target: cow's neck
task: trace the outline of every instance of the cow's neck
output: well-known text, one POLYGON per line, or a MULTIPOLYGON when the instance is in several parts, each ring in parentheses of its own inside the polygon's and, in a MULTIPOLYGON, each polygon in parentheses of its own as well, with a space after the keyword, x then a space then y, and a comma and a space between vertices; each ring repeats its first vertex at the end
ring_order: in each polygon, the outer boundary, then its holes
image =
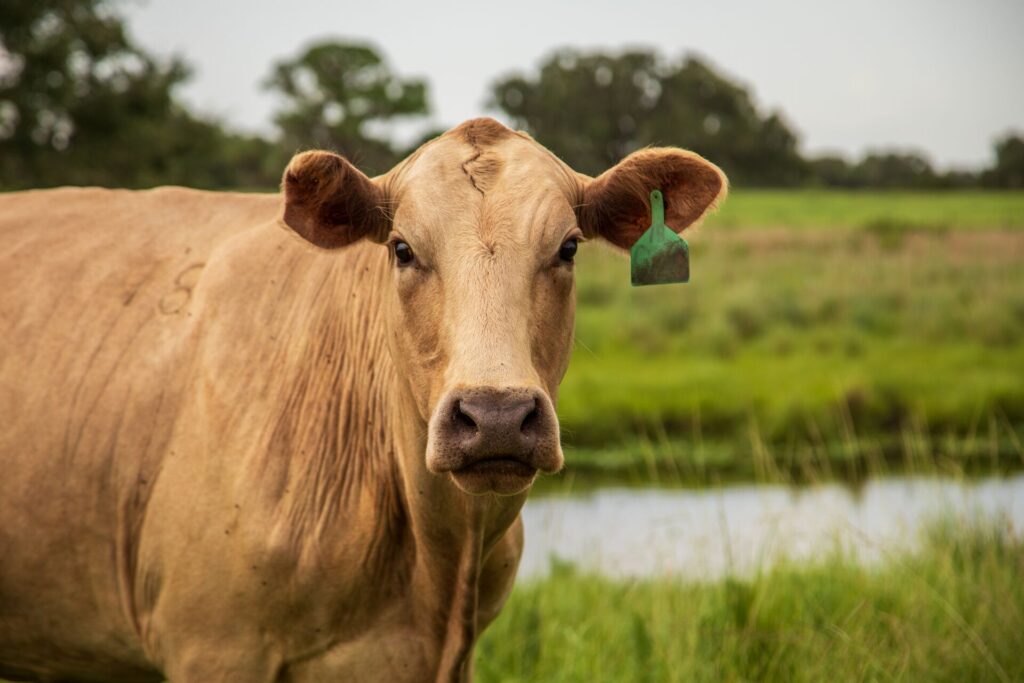
POLYGON ((302 315, 290 318, 283 309, 279 345, 290 353, 265 380, 288 391, 281 413, 266 431, 264 448, 253 452, 288 453, 288 457, 260 458, 241 467, 256 482, 242 488, 262 491, 284 510, 270 543, 285 550, 284 555, 317 558, 308 575, 321 578, 320 559, 333 548, 339 566, 359 565, 376 592, 411 596, 418 621, 437 638, 442 648, 439 678, 456 680, 477 634, 477 606, 494 604, 496 587, 510 584, 516 561, 501 562, 508 581, 494 580, 490 556, 517 518, 526 496, 471 496, 457 489, 449 476, 429 473, 425 459, 426 425, 389 356, 382 316, 389 264, 378 247, 354 248, 339 258, 302 264, 304 305, 292 307, 302 315), (481 576, 487 579, 480 595, 481 576))
MULTIPOLYGON (((427 597, 423 605, 437 620, 434 627, 445 639, 438 680, 458 680, 478 633, 478 611, 481 601, 492 600, 493 596, 481 595, 481 577, 489 570, 488 561, 493 550, 515 522, 526 496, 469 495, 458 489, 447 475, 438 475, 428 471, 425 464, 425 442, 426 426, 409 401, 403 401, 402 422, 405 426, 397 453, 416 553, 412 579, 416 595, 427 597)), ((508 571, 510 580, 516 566, 497 568, 508 571)))

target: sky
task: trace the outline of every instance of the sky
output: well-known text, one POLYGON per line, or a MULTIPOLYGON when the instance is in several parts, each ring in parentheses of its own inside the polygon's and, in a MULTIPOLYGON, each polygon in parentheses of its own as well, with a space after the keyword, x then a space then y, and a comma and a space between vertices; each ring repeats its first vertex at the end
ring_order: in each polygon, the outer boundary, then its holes
POLYGON ((368 42, 379 48, 398 75, 428 78, 434 124, 449 126, 479 115, 502 116, 484 106, 490 83, 513 70, 530 74, 554 49, 611 50, 647 46, 674 58, 689 52, 703 56, 729 77, 750 88, 759 108, 781 111, 798 134, 805 153, 838 152, 855 158, 872 149, 895 148, 923 152, 940 167, 975 167, 991 163, 993 139, 1009 131, 1024 132, 1024 0, 861 0, 857 1, 797 0, 691 2, 683 0, 519 0, 515 3, 414 0, 128 0, 122 6, 137 42, 160 55, 180 54, 194 69, 193 79, 180 90, 186 102, 243 130, 269 132, 277 100, 260 86, 275 61, 295 56, 310 41, 327 38, 368 42))

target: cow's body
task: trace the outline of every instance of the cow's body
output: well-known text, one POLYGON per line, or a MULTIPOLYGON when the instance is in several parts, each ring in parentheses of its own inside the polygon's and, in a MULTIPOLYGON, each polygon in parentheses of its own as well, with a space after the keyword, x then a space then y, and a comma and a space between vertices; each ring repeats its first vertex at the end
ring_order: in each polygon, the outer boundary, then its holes
MULTIPOLYGON (((163 666, 174 680, 302 680, 305 672, 376 671, 382 680, 421 680, 439 669, 445 647, 457 655, 468 644, 465 630, 447 628, 452 609, 464 609, 458 576, 471 574, 473 539, 456 531, 432 557, 430 539, 415 541, 401 477, 395 466, 393 374, 379 319, 385 253, 374 245, 359 245, 338 254, 314 251, 276 225, 280 196, 212 194, 179 189, 132 192, 83 189, 0 196, 0 234, 6 246, 2 259, 0 415, 0 674, 48 673, 57 678, 160 680, 163 666), (238 658, 252 667, 236 671, 238 658)), ((521 542, 519 526, 487 544, 493 571, 485 572, 480 600, 485 620, 495 613, 511 584, 521 542)))
POLYGON ((519 512, 536 475, 563 466, 554 401, 571 352, 576 245, 588 235, 629 247, 650 222, 647 193, 660 187, 666 196, 666 219, 679 230, 699 219, 726 190, 722 172, 694 154, 672 149, 639 151, 596 180, 577 174, 529 138, 489 120, 473 120, 428 143, 386 175, 370 180, 341 157, 324 151, 298 154, 285 170, 282 195, 218 194, 171 188, 140 192, 69 189, 0 195, 0 676, 53 680, 196 681, 467 681, 474 643, 509 595, 523 545, 519 512))

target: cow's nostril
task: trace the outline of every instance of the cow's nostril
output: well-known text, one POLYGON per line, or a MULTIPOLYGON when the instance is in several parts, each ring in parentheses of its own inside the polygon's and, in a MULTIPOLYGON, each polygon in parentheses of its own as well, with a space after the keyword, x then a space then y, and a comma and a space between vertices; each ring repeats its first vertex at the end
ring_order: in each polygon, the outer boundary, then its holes
POLYGON ((520 426, 520 431, 525 434, 534 431, 539 420, 539 413, 536 405, 536 401, 534 401, 534 408, 524 417, 520 426))
POLYGON ((461 401, 454 401, 452 413, 452 421, 456 427, 463 431, 470 432, 474 432, 478 431, 478 426, 476 422, 470 415, 463 411, 461 401))

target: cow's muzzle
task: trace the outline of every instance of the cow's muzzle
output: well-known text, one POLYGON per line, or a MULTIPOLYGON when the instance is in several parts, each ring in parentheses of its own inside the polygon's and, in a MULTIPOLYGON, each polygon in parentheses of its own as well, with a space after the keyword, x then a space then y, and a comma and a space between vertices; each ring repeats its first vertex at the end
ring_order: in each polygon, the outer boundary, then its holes
POLYGON ((518 493, 530 486, 538 471, 557 472, 564 462, 559 442, 558 422, 551 401, 542 390, 530 388, 509 388, 477 387, 450 391, 439 403, 430 424, 427 453, 427 465, 430 470, 439 473, 450 472, 457 486, 470 493, 495 492, 505 494, 518 493))

